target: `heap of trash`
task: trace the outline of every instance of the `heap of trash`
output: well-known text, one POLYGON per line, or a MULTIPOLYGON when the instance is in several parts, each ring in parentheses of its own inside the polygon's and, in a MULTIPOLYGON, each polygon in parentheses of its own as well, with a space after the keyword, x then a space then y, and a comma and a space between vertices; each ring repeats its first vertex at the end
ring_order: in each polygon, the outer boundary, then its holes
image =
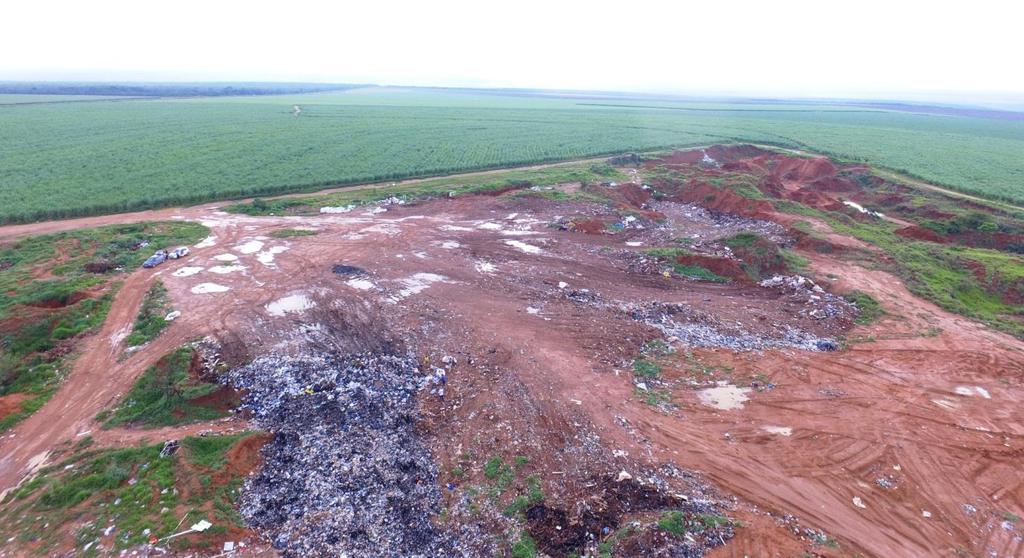
POLYGON ((783 292, 791 299, 803 303, 805 307, 798 313, 812 318, 821 319, 842 316, 856 317, 860 311, 856 306, 842 297, 827 292, 812 280, 800 275, 786 276, 776 275, 768 279, 762 280, 759 285, 766 288, 773 288, 783 292))
POLYGON ((745 351, 790 348, 812 351, 833 351, 839 348, 839 343, 833 338, 819 336, 786 324, 776 325, 770 333, 755 333, 738 324, 727 324, 713 316, 696 310, 684 304, 667 304, 657 303, 632 309, 631 315, 635 319, 659 329, 668 341, 685 347, 698 348, 720 347, 735 351, 745 351))
POLYGON ((389 355, 362 354, 345 358, 337 356, 265 356, 230 372, 227 379, 237 389, 244 390, 243 407, 250 411, 254 426, 274 433, 274 439, 263 448, 264 466, 244 483, 238 508, 247 524, 265 534, 276 549, 288 556, 330 555, 335 556, 461 556, 469 550, 456 536, 450 536, 434 527, 430 517, 440 510, 436 464, 413 426, 417 418, 416 393, 430 379, 422 377, 411 360, 389 355))

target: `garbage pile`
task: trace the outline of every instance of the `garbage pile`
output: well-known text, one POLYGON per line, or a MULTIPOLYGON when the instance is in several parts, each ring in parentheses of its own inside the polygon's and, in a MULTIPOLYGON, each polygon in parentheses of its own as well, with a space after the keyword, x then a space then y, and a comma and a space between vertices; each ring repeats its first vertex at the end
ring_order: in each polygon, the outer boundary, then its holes
POLYGON ((268 535, 274 547, 287 556, 459 556, 467 554, 466 545, 433 527, 430 516, 440 510, 436 467, 428 450, 412 428, 417 416, 415 396, 424 381, 411 361, 393 356, 365 353, 354 357, 320 356, 266 356, 227 374, 234 387, 246 390, 243 406, 250 410, 255 426, 275 433, 274 439, 263 449, 264 465, 245 482, 239 501, 239 511, 248 524, 268 535))
POLYGON ((778 289, 783 292, 792 300, 802 302, 805 307, 798 314, 817 319, 848 316, 852 319, 859 315, 857 307, 842 297, 828 293, 812 280, 801 275, 787 276, 776 275, 759 283, 761 287, 778 289))
POLYGON ((811 351, 833 351, 839 349, 839 344, 833 339, 819 336, 785 324, 775 325, 771 334, 764 333, 759 334, 746 330, 738 324, 726 324, 715 317, 695 310, 685 305, 656 303, 642 307, 633 309, 631 313, 634 319, 655 327, 662 331, 668 341, 690 347, 704 348, 719 347, 737 351, 745 351, 787 348, 792 348, 811 351))

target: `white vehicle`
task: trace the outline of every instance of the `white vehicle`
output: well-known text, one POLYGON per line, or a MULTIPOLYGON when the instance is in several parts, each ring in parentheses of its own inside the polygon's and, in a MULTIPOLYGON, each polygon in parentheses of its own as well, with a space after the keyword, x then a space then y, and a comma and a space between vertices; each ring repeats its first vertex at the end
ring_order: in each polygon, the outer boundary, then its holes
POLYGON ((185 256, 189 254, 190 252, 189 248, 183 246, 175 249, 169 252, 167 257, 171 259, 177 259, 185 256))

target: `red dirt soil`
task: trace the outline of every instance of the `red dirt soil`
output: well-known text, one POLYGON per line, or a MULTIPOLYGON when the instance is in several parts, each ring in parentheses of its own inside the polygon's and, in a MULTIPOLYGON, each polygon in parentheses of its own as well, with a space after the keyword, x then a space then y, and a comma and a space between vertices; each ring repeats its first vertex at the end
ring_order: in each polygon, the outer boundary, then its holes
POLYGON ((895 234, 906 238, 944 244, 950 241, 938 233, 930 229, 915 225, 896 230, 895 234))
MULTIPOLYGON (((320 306, 368 313, 394 330, 417 355, 458 355, 460 363, 449 375, 445 401, 424 396, 424 435, 445 471, 471 449, 478 462, 492 455, 528 455, 553 503, 568 501, 568 486, 594 472, 577 451, 581 434, 615 454, 604 465, 633 471, 670 463, 699 472, 738 502, 730 514, 745 520, 735 541, 715 551, 714 556, 801 555, 810 545, 782 525, 782 515, 797 516, 800 526, 821 530, 838 540, 841 555, 938 556, 958 553, 1022 555, 1024 544, 1016 531, 1002 528, 1003 514, 1024 515, 1024 413, 1024 343, 918 299, 893 275, 812 250, 801 250, 816 277, 837 277, 822 283, 834 292, 863 291, 877 299, 889 315, 877 323, 848 331, 849 346, 836 352, 693 350, 694 357, 741 377, 764 377, 774 388, 751 392, 743 407, 727 411, 703 404, 695 388, 675 386, 672 412, 647 405, 637 397, 629 366, 646 342, 663 335, 620 308, 625 303, 675 303, 702 310, 762 333, 781 323, 819 333, 824 326, 812 318, 800 317, 785 297, 742 283, 714 284, 630 272, 623 260, 652 246, 628 247, 624 239, 647 242, 649 230, 625 235, 579 235, 547 228, 556 216, 590 214, 595 220, 615 217, 606 210, 577 202, 559 202, 506 196, 464 196, 389 209, 388 213, 289 217, 251 217, 217 214, 211 204, 173 213, 210 224, 217 242, 185 259, 129 274, 100 332, 87 339, 69 377, 48 405, 0 439, 0 490, 8 490, 41 464, 56 445, 96 429, 95 414, 116 402, 148 365, 196 335, 233 335, 250 342, 249 350, 288 349, 311 314, 270 315, 266 305, 296 292, 313 293, 320 306), (159 275, 176 306, 186 310, 160 337, 122 361, 117 335, 131 324, 145 292, 159 275), (243 274, 172 276, 180 267, 216 265, 211 258, 281 227, 316 227, 316 236, 262 242, 287 248, 268 266, 242 253, 243 274), (330 271, 340 263, 367 269, 365 289, 330 271), (422 272, 444 277, 410 295, 409 281, 422 272), (581 288, 595 294, 597 302, 578 302, 565 293, 581 288), (207 282, 229 287, 229 292, 199 294, 192 290, 207 282), (502 217, 513 213, 532 221, 520 224, 502 217)), ((749 216, 772 217, 785 224, 804 219, 831 244, 872 253, 873 247, 833 232, 817 219, 776 214, 769 204, 694 181, 676 199, 749 216)), ((772 155, 781 185, 790 180, 818 180, 836 171, 833 165, 814 160, 785 161, 772 155)), ((720 161, 762 155, 723 150, 707 150, 720 161)), ((255 449, 245 448, 235 458, 251 466, 255 449)), ((749 168, 769 168, 773 161, 749 161, 749 168)), ((682 164, 694 155, 672 155, 682 164)), ((812 551, 826 555, 834 551, 818 546, 812 551)))
POLYGON ((758 219, 766 218, 774 209, 771 203, 763 200, 754 200, 741 196, 730 189, 718 188, 708 183, 692 180, 675 195, 671 200, 686 203, 691 203, 703 206, 711 210, 740 215, 751 218, 758 219))
POLYGON ((28 394, 22 393, 14 393, 0 397, 0 420, 10 415, 21 411, 21 404, 32 397, 28 394))

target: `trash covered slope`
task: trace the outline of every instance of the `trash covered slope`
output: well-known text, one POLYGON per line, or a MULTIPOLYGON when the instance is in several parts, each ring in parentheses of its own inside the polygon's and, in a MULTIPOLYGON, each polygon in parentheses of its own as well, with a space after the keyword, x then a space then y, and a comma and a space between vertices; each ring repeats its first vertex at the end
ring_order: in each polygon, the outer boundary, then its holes
POLYGON ((343 359, 330 356, 266 356, 230 373, 231 384, 246 391, 244 406, 252 412, 254 425, 274 433, 274 438, 263 450, 265 462, 260 472, 245 482, 238 508, 249 525, 263 531, 286 556, 337 555, 370 556, 464 556, 468 552, 458 539, 434 529, 429 517, 438 512, 439 494, 436 467, 429 452, 415 432, 416 409, 415 396, 421 380, 413 363, 398 357, 367 354, 343 359))

